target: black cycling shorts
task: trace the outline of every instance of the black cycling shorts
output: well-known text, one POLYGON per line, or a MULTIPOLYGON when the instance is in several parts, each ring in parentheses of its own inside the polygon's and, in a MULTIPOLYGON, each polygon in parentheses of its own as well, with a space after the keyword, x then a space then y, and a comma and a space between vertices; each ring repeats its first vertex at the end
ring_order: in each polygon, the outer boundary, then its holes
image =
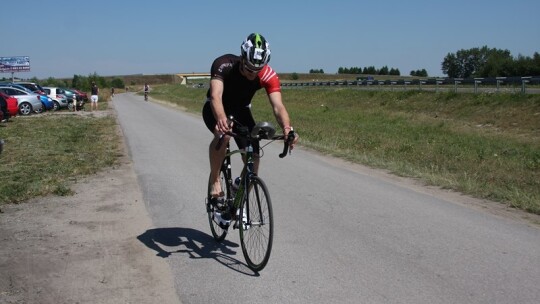
MULTIPOLYGON (((233 125, 233 132, 235 133, 239 132, 237 128, 243 126, 248 128, 250 132, 255 125, 255 121, 252 115, 250 108, 246 107, 230 110, 226 110, 226 115, 229 116, 233 115, 235 122, 233 125)), ((205 102, 202 113, 204 121, 207 127, 213 134, 217 123, 212 111, 210 102, 205 102)), ((237 145, 239 149, 244 149, 247 145, 247 140, 240 138, 234 138, 237 145)), ((254 153, 259 154, 259 142, 256 140, 253 144, 254 153)))

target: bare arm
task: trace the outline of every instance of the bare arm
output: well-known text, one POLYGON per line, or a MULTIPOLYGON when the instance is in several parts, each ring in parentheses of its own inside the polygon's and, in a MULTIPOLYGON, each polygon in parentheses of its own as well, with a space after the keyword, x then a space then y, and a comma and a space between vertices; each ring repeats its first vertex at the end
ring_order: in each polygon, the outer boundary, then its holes
POLYGON ((217 122, 216 126, 216 130, 220 132, 220 133, 224 133, 229 130, 229 126, 227 121, 227 117, 223 106, 222 97, 224 89, 224 85, 222 80, 218 79, 212 79, 210 82, 210 89, 211 107, 215 118, 217 122))
MULTIPOLYGON (((283 130, 284 137, 288 135, 292 128, 290 121, 289 115, 283 103, 282 98, 281 92, 274 92, 268 95, 269 99, 272 106, 273 112, 276 119, 280 125, 283 130)), ((295 138, 293 143, 291 143, 291 149, 298 140, 298 137, 295 133, 295 138)))

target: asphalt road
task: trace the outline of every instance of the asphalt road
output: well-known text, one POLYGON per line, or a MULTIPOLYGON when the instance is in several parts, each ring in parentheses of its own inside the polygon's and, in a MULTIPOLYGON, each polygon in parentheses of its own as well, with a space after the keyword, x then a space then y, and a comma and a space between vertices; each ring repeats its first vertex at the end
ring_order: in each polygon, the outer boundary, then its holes
MULTIPOLYGON (((204 206, 208 173, 208 144, 212 137, 199 116, 153 102, 144 102, 142 97, 130 93, 115 95, 114 105, 132 157, 146 206, 155 227, 138 237, 158 259, 166 259, 173 273, 177 292, 182 303, 494 303, 538 303, 540 296, 540 228, 521 221, 487 212, 466 203, 468 199, 451 193, 423 188, 399 178, 393 178, 377 171, 330 159, 301 148, 295 149, 290 157, 278 159, 281 145, 276 143, 265 148, 260 175, 269 187, 274 207, 275 227, 274 247, 267 267, 260 273, 253 273, 244 263, 237 231, 231 231, 223 245, 215 243, 210 232, 204 206)), ((297 126, 300 136, 303 131, 297 126)))

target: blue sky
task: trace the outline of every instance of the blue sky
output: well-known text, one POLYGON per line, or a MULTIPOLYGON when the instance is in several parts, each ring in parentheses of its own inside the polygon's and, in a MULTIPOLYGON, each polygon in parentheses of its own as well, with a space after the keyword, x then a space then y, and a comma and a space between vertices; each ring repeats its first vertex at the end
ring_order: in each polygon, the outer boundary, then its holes
MULTIPOLYGON (((446 55, 464 49, 485 46, 509 50, 513 56, 521 55, 530 56, 540 51, 540 0, 463 0, 441 1, 436 0, 334 1, 275 0, 271 1, 213 1, 209 0, 125 1, 21 0, 9 6, 2 3, 0 57, 15 56, 30 56, 31 71, 15 75, 24 78, 71 77, 76 74, 85 76, 95 73, 102 76, 133 74, 156 74, 208 72, 214 58, 225 53, 238 54, 241 43, 250 32, 258 32, 264 35, 270 43, 272 52, 271 66, 279 73, 307 73, 311 69, 323 69, 327 74, 336 73, 339 67, 386 66, 399 69, 402 75, 408 75, 411 70, 426 69, 430 76, 442 76, 441 63, 446 55)), ((0 77, 11 77, 11 73, 3 73, 0 77)))

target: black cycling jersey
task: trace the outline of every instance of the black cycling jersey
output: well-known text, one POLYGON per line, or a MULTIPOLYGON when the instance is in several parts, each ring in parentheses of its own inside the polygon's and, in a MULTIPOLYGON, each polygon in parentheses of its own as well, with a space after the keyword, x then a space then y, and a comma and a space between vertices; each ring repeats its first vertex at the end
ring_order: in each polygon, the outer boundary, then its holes
MULTIPOLYGON (((211 69, 211 79, 219 79, 223 81, 224 85, 224 91, 222 97, 223 104, 225 111, 248 106, 256 92, 258 90, 264 87, 268 94, 275 92, 280 91, 280 86, 277 74, 267 64, 254 80, 249 80, 243 76, 240 72, 241 57, 232 54, 228 54, 217 58, 213 63, 211 69)), ((210 98, 210 88, 207 93, 207 98, 210 98)))
MULTIPOLYGON (((229 54, 217 58, 213 63, 211 69, 211 79, 218 79, 223 81, 224 89, 222 97, 223 106, 227 116, 232 115, 241 125, 246 126, 251 130, 255 124, 250 108, 251 101, 257 90, 265 87, 267 94, 280 91, 279 79, 277 75, 270 66, 266 65, 258 74, 254 80, 249 80, 240 73, 241 56, 229 54)), ((210 101, 210 88, 207 93, 207 101, 203 108, 203 119, 208 129, 213 133, 217 122, 212 111, 210 101)), ((246 148, 247 142, 234 138, 239 148, 246 148)), ((254 146, 254 151, 258 153, 258 142, 254 146)), ((232 131, 236 130, 234 126, 232 131)))

